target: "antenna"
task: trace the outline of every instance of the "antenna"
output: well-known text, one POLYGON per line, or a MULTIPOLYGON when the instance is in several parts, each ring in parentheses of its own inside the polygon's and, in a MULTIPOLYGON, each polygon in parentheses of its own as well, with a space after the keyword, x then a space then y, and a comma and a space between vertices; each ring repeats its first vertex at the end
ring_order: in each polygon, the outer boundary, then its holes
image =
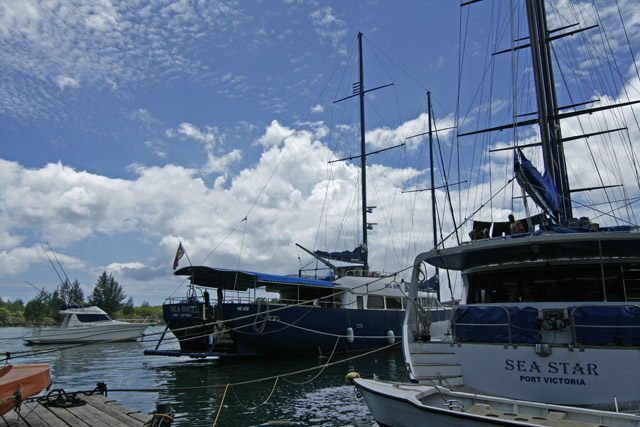
POLYGON ((24 281, 35 289, 40 292, 44 292, 45 290, 45 288, 44 285, 42 289, 38 289, 36 286, 29 282, 29 281, 26 280, 24 281))
POLYGON ((50 246, 48 242, 46 242, 46 243, 50 250, 52 254, 59 266, 65 277, 67 282, 71 285, 71 282, 63 268, 55 253, 50 246))
POLYGON ((55 266, 53 262, 49 256, 47 251, 43 244, 42 246, 41 244, 42 249, 52 266, 57 275, 58 276, 61 283, 63 282, 63 280, 61 276, 55 266))
MULTIPOLYGON (((68 277, 61 264, 48 242, 45 242, 49 248, 50 251, 58 264, 59 267, 65 277, 66 281, 62 279, 56 267, 51 259, 48 254, 43 244, 42 246, 43 250, 45 254, 50 262, 60 280, 61 284, 68 283, 68 286, 71 286, 71 282, 68 277)), ((68 294, 62 295, 60 296, 64 299, 64 303, 68 305, 69 303, 68 298, 68 294)))

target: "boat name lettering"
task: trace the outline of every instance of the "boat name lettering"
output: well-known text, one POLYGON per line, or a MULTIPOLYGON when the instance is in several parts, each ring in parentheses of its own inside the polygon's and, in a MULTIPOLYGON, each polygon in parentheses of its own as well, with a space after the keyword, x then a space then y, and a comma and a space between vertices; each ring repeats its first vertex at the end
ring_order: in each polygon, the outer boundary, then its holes
POLYGON ((586 385, 585 379, 575 378, 568 378, 548 377, 534 376, 520 375, 520 382, 542 383, 543 382, 549 384, 575 385, 579 385, 581 386, 586 385))
POLYGON ((174 305, 170 306, 171 313, 190 312, 191 306, 187 305, 174 305))
POLYGON ((541 365, 534 361, 530 362, 525 360, 519 360, 505 359, 505 370, 510 371, 537 373, 560 374, 565 375, 598 376, 598 368, 597 364, 589 363, 585 364, 564 362, 550 362, 541 365))
POLYGON ((241 311, 248 312, 249 310, 249 306, 239 306, 238 308, 237 306, 237 311, 241 311))

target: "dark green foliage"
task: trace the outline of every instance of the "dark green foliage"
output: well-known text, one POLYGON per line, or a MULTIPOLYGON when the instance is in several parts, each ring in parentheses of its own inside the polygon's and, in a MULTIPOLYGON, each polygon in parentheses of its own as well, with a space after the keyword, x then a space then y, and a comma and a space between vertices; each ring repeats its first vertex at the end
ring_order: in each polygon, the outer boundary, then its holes
POLYGON ((128 316, 132 315, 134 313, 135 309, 134 303, 132 297, 129 297, 129 298, 122 308, 123 315, 128 316))
POLYGON ((0 300, 0 325, 11 325, 18 324, 16 325, 24 324, 25 320, 24 315, 25 307, 23 301, 20 299, 12 302, 7 302, 0 300))
POLYGON ((112 314, 119 310, 122 306, 122 302, 126 297, 126 296, 122 288, 114 278, 112 274, 107 275, 105 270, 98 279, 92 293, 89 297, 89 304, 98 306, 109 314, 112 314))
POLYGON ((50 317, 50 306, 52 298, 51 294, 42 289, 35 298, 28 302, 26 306, 24 311, 24 315, 25 319, 29 322, 38 323, 42 323, 46 317, 50 317))
POLYGON ((25 307, 24 303, 22 299, 18 299, 15 301, 11 302, 7 302, 0 300, 0 307, 4 307, 8 309, 11 313, 24 312, 25 307))
POLYGON ((84 301, 84 294, 77 279, 76 278, 72 284, 67 280, 60 284, 58 288, 61 300, 67 303, 71 303, 82 304, 84 301))

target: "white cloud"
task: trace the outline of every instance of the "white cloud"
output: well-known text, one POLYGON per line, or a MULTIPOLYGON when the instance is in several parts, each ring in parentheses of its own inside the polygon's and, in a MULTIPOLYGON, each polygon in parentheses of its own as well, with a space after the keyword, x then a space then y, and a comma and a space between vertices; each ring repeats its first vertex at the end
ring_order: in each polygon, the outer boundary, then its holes
POLYGON ((309 16, 316 32, 321 38, 329 40, 333 47, 340 48, 341 41, 344 40, 348 33, 346 22, 336 17, 333 10, 330 6, 325 6, 312 12, 309 16))
POLYGON ((294 134, 294 131, 280 125, 277 120, 273 120, 270 126, 267 127, 265 134, 258 139, 256 142, 266 148, 279 145, 283 143, 287 138, 294 134))
POLYGON ((199 129, 196 125, 190 123, 184 122, 179 125, 177 130, 169 129, 164 133, 169 137, 180 136, 184 138, 192 139, 203 144, 206 150, 210 150, 214 148, 217 142, 224 139, 224 134, 221 134, 217 127, 205 126, 203 130, 199 129))
MULTIPOLYGON (((379 128, 366 132, 366 140, 368 145, 374 149, 382 149, 403 143, 411 150, 415 150, 421 142, 428 138, 425 134, 428 130, 428 117, 427 113, 422 113, 417 118, 404 122, 393 130, 387 127, 379 128)), ((452 118, 447 118, 438 121, 438 128, 444 129, 452 127, 452 118)), ((437 135, 442 138, 451 133, 451 129, 441 132, 437 135)))
POLYGON ((77 80, 70 77, 64 76, 59 76, 56 78, 56 82, 58 86, 63 91, 66 87, 70 87, 75 88, 79 87, 79 83, 77 80))
POLYGON ((213 173, 227 174, 229 166, 233 163, 239 162, 242 158, 242 150, 236 149, 231 152, 219 157, 214 156, 210 151, 208 154, 207 159, 207 163, 202 167, 201 171, 203 175, 209 175, 213 173))
MULTIPOLYGON (((55 248, 66 248, 93 239, 101 240, 132 233, 159 248, 147 259, 119 260, 104 267, 91 265, 91 271, 99 273, 105 269, 118 273, 120 280, 143 281, 164 274, 169 275, 167 259, 171 258, 179 240, 184 243, 193 262, 198 264, 226 237, 214 255, 216 266, 235 266, 241 256, 241 267, 278 273, 289 273, 297 268, 296 241, 313 247, 317 231, 316 226, 325 206, 329 215, 324 221, 330 232, 322 240, 332 247, 349 248, 358 244, 359 227, 340 233, 342 240, 337 243, 335 233, 347 214, 358 216, 355 208, 359 192, 352 189, 358 183, 359 171, 357 166, 342 162, 329 167, 326 160, 336 157, 318 138, 328 131, 317 123, 305 124, 306 128, 294 130, 273 121, 260 140, 265 149, 258 163, 224 179, 225 185, 208 187, 195 170, 173 165, 161 167, 131 166, 129 170, 136 173, 134 180, 114 179, 76 170, 59 163, 52 163, 40 168, 28 169, 15 162, 0 160, 0 234, 8 236, 0 253, 0 270, 6 274, 18 274, 28 269, 31 264, 44 262, 36 247, 25 246, 26 240, 47 241, 55 248), (273 265, 274 255, 280 261, 273 265)), ((377 166, 371 169, 379 181, 374 194, 384 195, 399 191, 402 180, 415 176, 415 171, 404 171, 377 166)), ((210 156, 206 167, 210 173, 222 172, 242 155, 235 150, 220 158, 210 156)), ((380 236, 371 240, 383 253, 388 242, 380 236)), ((381 205, 376 195, 372 195, 372 204, 381 205)), ((399 247, 394 250, 405 252, 411 248, 399 247)), ((393 245, 405 246, 399 238, 393 245)), ((399 204, 388 209, 400 209, 399 204)))

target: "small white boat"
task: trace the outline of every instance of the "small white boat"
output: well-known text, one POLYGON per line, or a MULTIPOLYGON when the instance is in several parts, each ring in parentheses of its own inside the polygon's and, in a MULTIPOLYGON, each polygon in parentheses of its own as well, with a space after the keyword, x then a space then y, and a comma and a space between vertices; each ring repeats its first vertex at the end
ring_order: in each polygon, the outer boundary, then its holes
POLYGON ((596 410, 571 406, 555 405, 475 394, 466 392, 454 392, 444 387, 353 378, 352 380, 362 395, 373 416, 380 425, 389 426, 422 426, 426 425, 467 426, 486 426, 490 425, 519 426, 560 426, 564 427, 615 426, 640 426, 640 416, 627 413, 596 410))
POLYGON ((53 328, 42 328, 34 329, 32 336, 24 339, 30 344, 53 344, 94 342, 107 341, 134 341, 141 337, 148 326, 153 324, 143 320, 139 322, 119 321, 111 319, 106 312, 95 306, 67 305, 59 312, 64 316, 60 326, 53 328))

